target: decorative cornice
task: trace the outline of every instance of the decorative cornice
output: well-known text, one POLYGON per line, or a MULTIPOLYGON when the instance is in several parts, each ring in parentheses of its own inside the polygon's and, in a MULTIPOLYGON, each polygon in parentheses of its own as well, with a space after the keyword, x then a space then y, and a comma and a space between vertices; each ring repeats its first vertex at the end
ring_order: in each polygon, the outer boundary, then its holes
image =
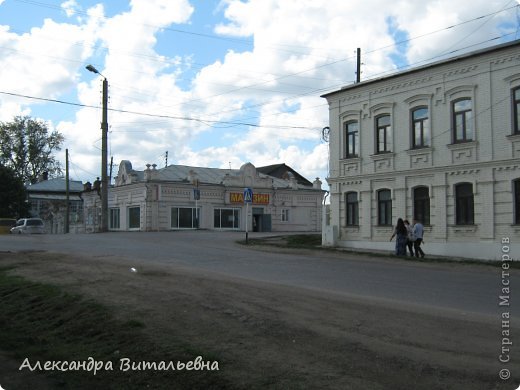
POLYGON ((459 175, 474 174, 478 174, 480 171, 480 169, 469 169, 465 170, 459 170, 455 171, 447 172, 447 175, 453 176, 454 175, 459 175))
POLYGON ((375 95, 393 91, 418 85, 423 84, 432 80, 432 76, 427 76, 421 78, 403 82, 375 89, 369 93, 373 95, 375 95))
MULTIPOLYGON (((438 173, 446 173, 453 169, 453 165, 443 165, 445 166, 422 167, 418 169, 403 169, 378 173, 370 173, 348 176, 342 176, 330 177, 327 179, 329 183, 333 183, 348 180, 362 180, 383 179, 391 177, 402 176, 404 175, 411 176, 438 173)), ((500 160, 490 161, 486 161, 475 163, 474 162, 470 163, 457 165, 457 170, 469 170, 490 168, 493 169, 512 169, 507 167, 514 167, 518 166, 520 169, 520 158, 515 159, 500 160)))
POLYGON ((463 74, 474 71, 474 70, 478 69, 479 66, 477 65, 470 65, 470 66, 458 68, 444 73, 444 74, 445 77, 449 77, 455 75, 463 74))
POLYGON ((510 62, 516 60, 520 60, 520 55, 518 54, 514 55, 512 55, 505 57, 495 59, 490 61, 491 64, 494 65, 502 64, 508 62, 510 62))

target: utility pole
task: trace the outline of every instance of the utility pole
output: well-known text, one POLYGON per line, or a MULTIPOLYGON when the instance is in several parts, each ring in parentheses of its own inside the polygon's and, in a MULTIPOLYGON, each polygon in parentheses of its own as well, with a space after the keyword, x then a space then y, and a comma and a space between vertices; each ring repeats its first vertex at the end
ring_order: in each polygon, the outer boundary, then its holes
POLYGON ((108 232, 108 190, 107 167, 108 162, 107 159, 107 148, 108 126, 107 112, 108 98, 108 83, 107 78, 103 75, 92 65, 87 65, 86 69, 103 77, 102 88, 102 120, 101 124, 102 136, 102 150, 101 173, 101 232, 108 232))
POLYGON ((357 48, 357 56, 356 75, 356 83, 360 83, 361 65, 361 49, 359 48, 357 48))
POLYGON ((69 194, 70 190, 69 185, 69 156, 68 149, 66 149, 66 174, 65 178, 66 184, 66 211, 64 232, 69 234, 69 229, 70 209, 70 198, 69 194))
POLYGON ((105 76, 103 78, 102 105, 102 121, 101 125, 102 133, 102 163, 101 192, 102 208, 101 212, 102 216, 101 227, 102 232, 108 232, 108 191, 107 168, 107 148, 108 126, 107 112, 108 98, 108 82, 105 76))

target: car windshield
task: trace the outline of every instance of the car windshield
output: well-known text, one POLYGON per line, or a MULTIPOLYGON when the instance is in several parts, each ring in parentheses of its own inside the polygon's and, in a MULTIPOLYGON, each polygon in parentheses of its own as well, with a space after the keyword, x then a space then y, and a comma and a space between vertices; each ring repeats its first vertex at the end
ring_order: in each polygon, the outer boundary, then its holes
POLYGON ((43 225, 43 222, 41 220, 37 219, 28 219, 26 225, 29 226, 39 226, 43 225))

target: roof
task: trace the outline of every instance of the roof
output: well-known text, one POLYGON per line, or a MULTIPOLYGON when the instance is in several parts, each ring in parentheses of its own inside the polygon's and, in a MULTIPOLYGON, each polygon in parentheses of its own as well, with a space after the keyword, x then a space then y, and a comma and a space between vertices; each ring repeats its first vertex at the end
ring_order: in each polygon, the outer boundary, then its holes
POLYGON ((238 175, 239 170, 198 167, 179 165, 170 165, 166 167, 157 170, 158 174, 157 179, 167 181, 189 181, 190 171, 196 174, 197 177, 201 183, 214 184, 221 184, 226 175, 238 175))
POLYGON ((383 77, 371 79, 357 83, 352 84, 345 86, 340 89, 321 95, 322 98, 326 98, 344 91, 354 89, 374 83, 388 80, 408 74, 421 71, 442 65, 464 60, 466 59, 504 50, 517 46, 520 46, 520 40, 513 41, 493 46, 452 57, 444 60, 438 61, 418 67, 413 68, 383 77))
MULTIPOLYGON (((202 167, 198 167, 179 165, 170 165, 170 166, 157 170, 157 179, 167 181, 178 181, 189 182, 191 174, 194 173, 201 184, 207 184, 220 185, 224 183, 226 176, 240 176, 242 173, 240 169, 226 169, 202 167)), ((290 182, 286 180, 262 173, 257 169, 257 171, 260 177, 271 177, 273 180, 273 186, 276 188, 285 188, 290 187, 290 182)))
MULTIPOLYGON (((180 182, 189 183, 196 178, 200 184, 223 185, 229 179, 238 178, 244 175, 244 167, 249 166, 253 167, 260 178, 268 178, 272 179, 272 184, 274 188, 291 188, 293 183, 289 180, 291 175, 287 175, 283 178, 268 174, 262 172, 262 168, 272 168, 268 170, 284 169, 284 172, 290 171, 297 181, 299 188, 306 189, 313 189, 313 184, 308 181, 302 176, 292 169, 284 164, 278 164, 268 167, 256 168, 250 164, 245 164, 239 169, 226 169, 188 166, 184 165, 170 165, 161 169, 151 170, 154 181, 180 182), (298 179, 301 178, 301 183, 298 179)), ((145 175, 146 170, 142 171, 133 170, 129 161, 125 160, 121 162, 120 170, 122 166, 126 174, 133 176, 139 182, 146 180, 145 175)))
POLYGON ((299 184, 306 186, 312 186, 312 183, 293 169, 284 163, 280 164, 276 164, 262 167, 256 167, 257 171, 267 175, 282 179, 289 179, 291 174, 292 174, 299 184))
MULTIPOLYGON (((56 179, 45 180, 31 185, 27 187, 27 192, 66 192, 66 180, 63 178, 54 178, 56 179)), ((83 192, 83 185, 81 181, 75 181, 69 180, 69 192, 83 192)))

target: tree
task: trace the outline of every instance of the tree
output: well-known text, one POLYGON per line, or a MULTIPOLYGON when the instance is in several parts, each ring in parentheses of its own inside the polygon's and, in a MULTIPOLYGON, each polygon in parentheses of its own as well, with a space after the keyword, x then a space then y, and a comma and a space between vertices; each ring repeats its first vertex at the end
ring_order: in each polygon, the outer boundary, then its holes
POLYGON ((26 116, 16 116, 13 122, 0 122, 0 164, 12 169, 22 180, 26 184, 33 184, 37 182, 39 177, 46 172, 51 176, 55 176, 61 173, 60 165, 52 153, 55 151, 59 151, 64 140, 64 136, 57 131, 49 132, 47 125, 42 121, 32 119, 26 116))
POLYGON ((0 164, 0 183, 2 184, 0 192, 0 217, 5 218, 23 217, 28 215, 29 208, 27 198, 26 189, 22 180, 18 177, 16 175, 13 170, 0 164))

